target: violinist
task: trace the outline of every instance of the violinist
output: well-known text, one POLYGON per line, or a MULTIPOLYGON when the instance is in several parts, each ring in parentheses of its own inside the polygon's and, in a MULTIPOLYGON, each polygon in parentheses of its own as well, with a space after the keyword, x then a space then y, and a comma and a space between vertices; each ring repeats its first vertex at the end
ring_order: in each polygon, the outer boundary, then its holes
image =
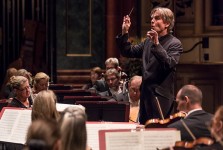
POLYGON ((177 109, 178 111, 182 111, 187 113, 186 117, 181 121, 179 120, 167 126, 170 128, 175 128, 181 131, 181 140, 186 141, 192 141, 194 140, 190 133, 189 134, 183 123, 184 122, 188 127, 189 128, 196 139, 202 137, 211 137, 210 131, 208 129, 206 125, 206 124, 212 120, 213 115, 209 113, 204 111, 202 108, 202 94, 201 90, 197 87, 193 85, 184 85, 178 92, 176 98, 177 105, 177 109))
POLYGON ((211 135, 215 138, 216 142, 213 144, 209 146, 203 147, 202 146, 202 150, 223 150, 223 106, 220 106, 215 113, 215 114, 211 122, 210 127, 211 135))

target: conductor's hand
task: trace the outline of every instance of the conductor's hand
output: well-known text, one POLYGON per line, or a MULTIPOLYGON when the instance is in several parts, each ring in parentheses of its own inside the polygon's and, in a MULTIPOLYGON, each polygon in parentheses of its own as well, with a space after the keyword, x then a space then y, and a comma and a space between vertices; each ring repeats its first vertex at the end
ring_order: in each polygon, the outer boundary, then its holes
POLYGON ((129 29, 131 24, 130 17, 127 15, 123 17, 122 31, 122 35, 128 33, 128 31, 129 29))
POLYGON ((147 32, 147 37, 156 45, 158 45, 159 44, 158 35, 158 34, 155 30, 151 29, 151 30, 147 32))

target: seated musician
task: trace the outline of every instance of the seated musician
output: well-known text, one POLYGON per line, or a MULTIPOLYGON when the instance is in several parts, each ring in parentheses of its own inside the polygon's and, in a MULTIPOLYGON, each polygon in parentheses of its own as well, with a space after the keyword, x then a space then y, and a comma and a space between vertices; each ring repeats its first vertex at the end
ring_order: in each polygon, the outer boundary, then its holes
MULTIPOLYGON (((119 66, 119 62, 117 58, 108 58, 105 62, 106 71, 110 69, 116 69, 118 71, 120 78, 119 82, 121 83, 120 85, 123 89, 123 91, 126 90, 126 86, 124 86, 126 82, 125 79, 126 81, 127 74, 121 71, 121 67, 119 66)), ((105 80, 104 79, 104 78, 101 79, 96 81, 92 88, 89 90, 96 90, 98 92, 103 92, 108 90, 109 88, 105 80)))
POLYGON ((33 86, 32 90, 33 98, 34 100, 35 98, 40 91, 44 90, 48 90, 49 85, 49 81, 50 77, 46 74, 44 72, 40 72, 36 74, 33 80, 33 86))
POLYGON ((127 92, 123 91, 123 88, 121 88, 120 83, 120 76, 119 72, 115 69, 108 69, 105 74, 105 76, 104 74, 105 80, 109 88, 108 90, 104 92, 100 92, 99 95, 103 96, 110 97, 110 101, 112 98, 113 100, 122 101, 128 101, 128 96, 127 92))
POLYGON ((200 150, 222 150, 223 148, 223 106, 220 106, 215 113, 215 114, 211 122, 210 127, 211 135, 215 138, 216 142, 215 141, 212 145, 203 147, 201 149, 197 148, 200 150))
POLYGON ((16 75, 17 71, 17 69, 15 68, 8 68, 6 72, 5 78, 2 85, 0 93, 0 98, 3 99, 12 99, 14 96, 13 90, 10 85, 10 78, 15 75, 16 75))
POLYGON ((128 88, 129 94, 130 110, 130 122, 137 122, 139 109, 140 95, 140 88, 142 80, 142 77, 140 76, 133 76, 129 81, 128 88))
POLYGON ((212 120, 213 115, 207 112, 202 109, 202 94, 201 90, 197 87, 193 85, 184 85, 178 92, 176 97, 176 101, 178 104, 177 109, 180 111, 186 112, 187 114, 185 118, 181 122, 180 120, 169 125, 168 127, 172 128, 176 128, 181 131, 181 140, 192 141, 194 140, 190 133, 188 131, 183 123, 184 122, 196 138, 203 137, 211 137, 211 135, 208 129, 206 124, 212 120))
POLYGON ((26 143, 24 148, 22 149, 25 150, 59 150, 61 145, 61 144, 60 140, 61 136, 59 125, 55 120, 49 120, 51 119, 45 120, 39 119, 34 121, 33 121, 31 125, 29 126, 26 138, 26 143))
POLYGON ((83 85, 82 89, 85 90, 87 90, 93 87, 93 86, 97 80, 101 80, 102 78, 102 73, 103 73, 101 68, 99 67, 93 67, 90 72, 90 81, 88 81, 88 83, 84 85, 83 85))
POLYGON ((87 131, 86 126, 87 116, 84 110, 80 108, 76 107, 67 107, 62 114, 60 121, 60 127, 62 135, 61 136, 61 146, 60 150, 91 150, 91 147, 88 146, 87 141, 87 131))
POLYGON ((31 101, 30 96, 31 90, 29 82, 27 78, 23 76, 12 76, 10 79, 10 84, 15 94, 15 98, 14 96, 10 104, 9 105, 10 107, 14 107, 27 108, 31 107, 32 103, 32 99, 31 101))

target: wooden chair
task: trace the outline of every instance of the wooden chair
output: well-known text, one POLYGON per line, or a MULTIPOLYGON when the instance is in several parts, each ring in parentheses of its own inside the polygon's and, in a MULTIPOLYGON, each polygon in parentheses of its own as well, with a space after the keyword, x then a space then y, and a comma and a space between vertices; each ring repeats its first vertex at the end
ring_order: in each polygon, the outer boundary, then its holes
POLYGON ((72 88, 72 86, 71 85, 57 84, 50 84, 49 87, 50 90, 71 90, 72 88))
POLYGON ((75 104, 77 100, 78 101, 107 101, 107 99, 100 96, 64 96, 62 102, 62 103, 67 104, 75 104))
POLYGON ((57 98, 57 102, 59 103, 63 103, 63 97, 66 96, 90 96, 92 95, 91 92, 84 90, 80 90, 82 89, 78 90, 80 89, 76 90, 54 90, 52 91, 56 94, 57 98))

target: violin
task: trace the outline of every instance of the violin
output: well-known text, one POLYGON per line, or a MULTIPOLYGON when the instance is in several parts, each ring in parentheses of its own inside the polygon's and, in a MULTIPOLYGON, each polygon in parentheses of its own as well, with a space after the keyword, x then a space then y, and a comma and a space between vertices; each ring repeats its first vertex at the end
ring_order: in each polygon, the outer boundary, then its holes
POLYGON ((193 148, 199 145, 203 145, 208 146, 212 145, 214 143, 213 139, 205 137, 201 137, 195 140, 190 142, 186 141, 179 141, 175 142, 175 147, 180 147, 189 148, 193 148))
POLYGON ((181 112, 176 113, 172 115, 170 115, 170 117, 166 119, 164 119, 164 117, 159 101, 157 97, 155 97, 156 102, 158 110, 159 110, 160 115, 162 119, 151 119, 147 121, 146 120, 145 127, 146 128, 165 128, 170 124, 171 124, 176 121, 180 120, 180 119, 185 117, 186 115, 185 113, 181 112))
POLYGON ((176 113, 172 115, 169 116, 171 117, 164 119, 151 119, 147 121, 146 120, 145 127, 146 128, 165 128, 170 124, 171 124, 185 117, 187 115, 183 112, 179 112, 177 113, 176 113))
POLYGON ((160 150, 195 150, 196 148, 196 146, 200 146, 202 145, 209 146, 213 144, 215 142, 210 138, 204 137, 200 137, 202 138, 199 138, 193 141, 187 142, 189 141, 176 141, 174 146, 172 147, 170 147, 162 149, 160 150))

